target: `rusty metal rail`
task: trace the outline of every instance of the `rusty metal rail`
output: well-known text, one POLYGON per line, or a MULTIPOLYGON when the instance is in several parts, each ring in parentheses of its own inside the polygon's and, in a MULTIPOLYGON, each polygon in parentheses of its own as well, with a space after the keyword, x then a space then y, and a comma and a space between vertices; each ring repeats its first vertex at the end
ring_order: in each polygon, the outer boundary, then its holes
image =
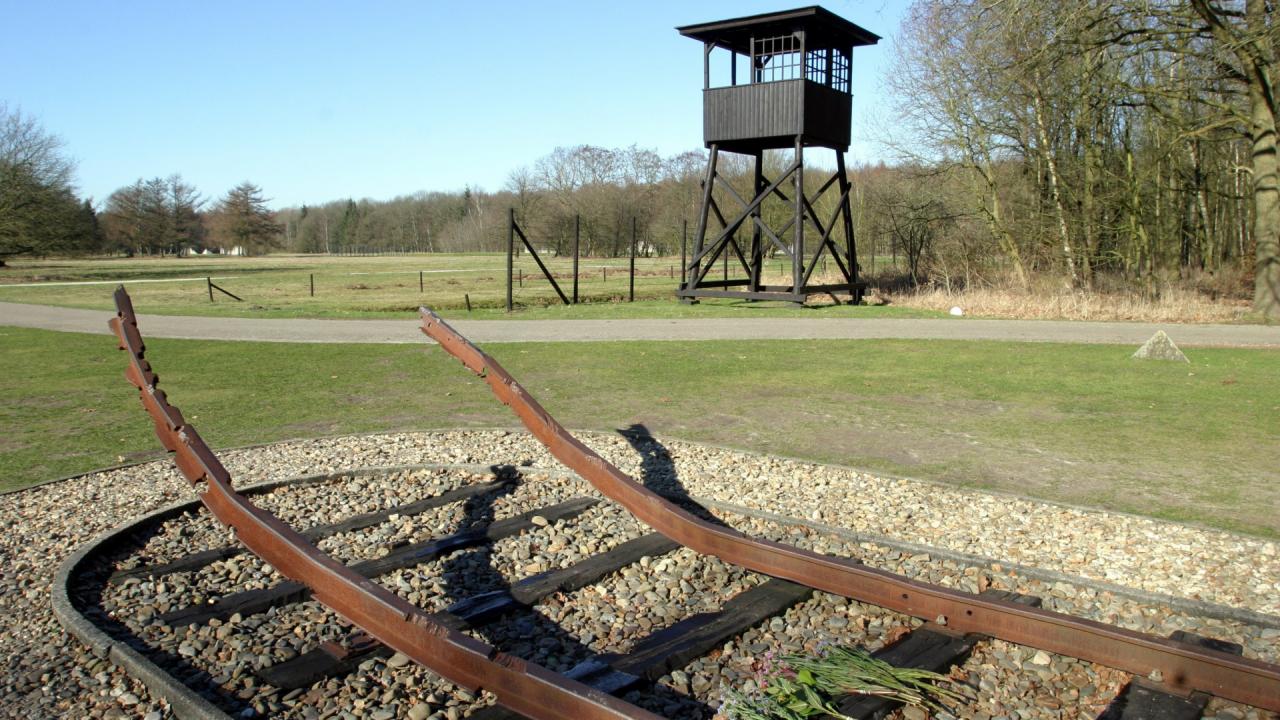
POLYGON ((1198 691, 1274 711, 1280 711, 1280 666, 1012 602, 985 597, 919 582, 849 560, 822 555, 774 542, 757 539, 702 520, 644 487, 576 439, 533 399, 511 375, 427 308, 421 308, 422 331, 487 382, 498 400, 511 407, 525 426, 556 458, 655 530, 694 550, 749 569, 928 620, 944 618, 947 628, 960 633, 978 633, 1112 667, 1143 677, 1158 678, 1170 689, 1183 694, 1198 691))
MULTIPOLYGON (((424 307, 421 329, 488 383, 499 400, 511 406, 525 425, 560 461, 660 533, 688 548, 763 573, 933 621, 942 618, 949 631, 986 635, 1114 667, 1142 677, 1162 678, 1167 688, 1182 693, 1198 691, 1280 712, 1280 667, 1183 642, 1164 639, 1008 601, 925 584, 844 559, 825 556, 778 543, 756 539, 700 519, 638 483, 570 435, 503 368, 424 307)), ((235 492, 228 472, 157 386, 127 292, 116 290, 117 316, 109 323, 130 360, 125 375, 138 390, 162 444, 173 453, 180 471, 197 487, 200 500, 252 550, 283 575, 311 587, 314 597, 379 641, 467 689, 495 692, 499 703, 531 718, 651 718, 656 716, 563 674, 552 672, 469 637, 321 552, 304 536, 235 492)))
POLYGON ((315 598, 374 637, 457 684, 474 691, 485 689, 494 693, 502 705, 533 718, 623 718, 644 719, 660 717, 569 678, 497 650, 458 631, 444 627, 419 608, 321 552, 301 534, 234 491, 229 473, 157 385, 159 379, 144 356, 145 348, 128 295, 121 286, 115 293, 117 316, 109 322, 129 360, 126 377, 138 390, 163 446, 175 454, 175 460, 183 475, 196 486, 201 500, 220 521, 235 532, 241 542, 286 577, 303 582, 313 590, 315 598))

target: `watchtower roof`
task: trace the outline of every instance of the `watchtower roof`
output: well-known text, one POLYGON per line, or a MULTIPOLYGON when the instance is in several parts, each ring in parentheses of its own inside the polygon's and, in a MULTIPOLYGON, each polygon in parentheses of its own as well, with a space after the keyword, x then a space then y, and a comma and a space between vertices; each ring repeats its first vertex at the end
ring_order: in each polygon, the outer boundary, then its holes
POLYGON ((876 44, 881 37, 819 6, 809 6, 791 10, 768 13, 684 26, 676 28, 681 35, 716 45, 740 54, 750 55, 752 37, 786 34, 800 30, 805 30, 807 46, 812 49, 823 47, 856 47, 876 44))

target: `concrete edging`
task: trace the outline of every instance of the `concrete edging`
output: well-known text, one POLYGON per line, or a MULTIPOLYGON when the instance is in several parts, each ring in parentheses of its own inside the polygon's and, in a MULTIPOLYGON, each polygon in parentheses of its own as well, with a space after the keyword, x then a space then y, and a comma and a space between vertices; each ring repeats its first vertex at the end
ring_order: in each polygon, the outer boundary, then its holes
POLYGON ((177 516, 200 505, 199 500, 175 503, 133 520, 102 534, 76 551, 59 567, 52 584, 52 607, 55 616, 64 629, 83 643, 96 655, 124 669, 127 674, 143 683, 152 694, 167 702, 176 716, 185 720, 231 720, 231 717, 205 698, 179 682, 134 648, 111 637, 77 609, 71 598, 72 577, 106 548, 112 546, 119 535, 131 533, 147 525, 177 516))
MULTIPOLYGON (((113 638, 78 610, 71 598, 71 581, 80 569, 119 541, 119 537, 130 535, 144 528, 202 507, 199 499, 173 503, 136 518, 103 533, 79 548, 60 565, 52 583, 51 602, 54 615, 64 629, 90 649, 95 656, 105 659, 124 669, 127 674, 141 682, 154 695, 169 703, 175 715, 183 720, 233 720, 230 716, 196 691, 179 682, 150 659, 126 643, 113 638)), ((361 476, 403 470, 436 468, 489 469, 487 464, 425 464, 395 467, 345 469, 329 473, 266 481, 236 491, 250 495, 259 494, 285 485, 317 483, 348 475, 361 476)))

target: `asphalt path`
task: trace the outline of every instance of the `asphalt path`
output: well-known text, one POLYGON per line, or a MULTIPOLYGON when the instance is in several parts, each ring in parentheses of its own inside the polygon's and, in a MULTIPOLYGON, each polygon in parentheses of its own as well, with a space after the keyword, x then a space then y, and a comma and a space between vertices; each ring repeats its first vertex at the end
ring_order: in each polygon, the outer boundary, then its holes
MULTIPOLYGON (((1224 346, 1280 348, 1280 326, 1205 324, 1164 324, 1028 320, 799 318, 746 318, 585 320, 448 320, 460 333, 477 343, 526 342, 585 342, 642 340, 887 339, 982 340, 1140 345, 1161 329, 1179 346, 1224 346)), ((270 319, 151 315, 138 315, 144 337, 192 339, 317 343, 421 343, 427 340, 414 320, 360 320, 270 319)), ((0 325, 86 333, 108 333, 107 322, 112 315, 105 311, 0 302, 0 325)))

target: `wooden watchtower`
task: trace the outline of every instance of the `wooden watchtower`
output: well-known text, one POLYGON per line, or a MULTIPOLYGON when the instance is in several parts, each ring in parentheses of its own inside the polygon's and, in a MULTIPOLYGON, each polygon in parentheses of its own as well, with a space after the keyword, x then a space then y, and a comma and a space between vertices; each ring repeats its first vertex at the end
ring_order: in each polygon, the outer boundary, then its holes
POLYGON ((862 298, 849 203, 849 185, 843 160, 851 137, 851 56, 853 47, 876 44, 880 37, 818 6, 679 27, 679 33, 704 43, 704 142, 710 151, 693 246, 677 296, 689 303, 701 297, 725 297, 802 302, 813 293, 848 293, 854 302, 862 298), (834 149, 837 171, 810 196, 805 195, 805 147, 834 149), (751 193, 735 190, 718 166, 722 152, 746 155, 755 160, 751 193), (790 284, 766 285, 761 282, 767 250, 789 263, 790 284), (775 178, 765 177, 764 150, 794 149, 794 156, 788 168, 775 178), (843 280, 814 286, 809 280, 828 252, 843 280), (713 60, 728 52, 728 83, 713 86, 713 60), (834 186, 839 196, 832 213, 819 217, 819 199, 834 186), (711 273, 719 260, 734 273, 711 273), (717 197, 734 203, 727 214, 717 197), (766 221, 765 207, 774 221, 774 228, 766 221), (720 230, 709 228, 713 217, 720 230), (780 201, 787 210, 776 211, 780 201))

